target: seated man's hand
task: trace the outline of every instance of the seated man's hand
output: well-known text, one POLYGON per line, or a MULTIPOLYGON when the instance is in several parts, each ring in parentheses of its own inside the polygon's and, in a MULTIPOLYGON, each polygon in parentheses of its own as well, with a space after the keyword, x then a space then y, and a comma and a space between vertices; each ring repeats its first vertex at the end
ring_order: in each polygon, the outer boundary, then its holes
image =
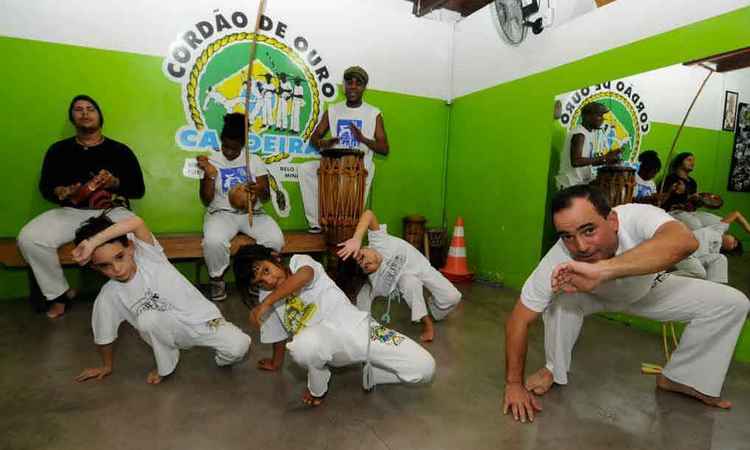
POLYGON ((89 368, 85 369, 76 377, 74 381, 81 382, 91 379, 101 380, 112 373, 112 369, 105 367, 100 367, 98 368, 89 368))
POLYGON ((76 193, 81 186, 81 183, 79 182, 68 186, 59 186, 55 188, 53 192, 56 197, 61 201, 76 193))
POLYGON ((116 189, 120 184, 120 180, 111 173, 105 169, 101 169, 98 174, 94 177, 97 183, 105 189, 116 189))
POLYGON ((212 165, 209 161, 208 156, 202 155, 197 157, 196 158, 199 168, 203 170, 209 177, 215 178, 218 174, 216 167, 212 165))
POLYGON ((524 423, 528 420, 529 422, 533 422, 535 413, 542 410, 541 404, 538 399, 523 386, 519 381, 518 383, 507 383, 505 389, 503 407, 503 414, 511 413, 516 421, 520 421, 524 423))

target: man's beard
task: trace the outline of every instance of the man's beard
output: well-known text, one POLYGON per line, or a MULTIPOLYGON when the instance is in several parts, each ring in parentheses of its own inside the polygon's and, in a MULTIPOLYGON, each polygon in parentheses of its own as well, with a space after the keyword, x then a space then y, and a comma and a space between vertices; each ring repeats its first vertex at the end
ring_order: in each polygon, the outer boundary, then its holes
POLYGON ((96 126, 78 126, 76 127, 77 131, 81 134, 93 134, 100 130, 100 126, 98 125, 94 125, 96 126))

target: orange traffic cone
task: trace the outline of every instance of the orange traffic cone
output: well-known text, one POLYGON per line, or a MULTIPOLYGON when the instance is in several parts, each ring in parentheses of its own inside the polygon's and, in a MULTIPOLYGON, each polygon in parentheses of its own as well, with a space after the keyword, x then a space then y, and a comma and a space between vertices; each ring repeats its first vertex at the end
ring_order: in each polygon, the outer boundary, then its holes
POLYGON ((462 217, 458 217, 455 226, 445 266, 440 270, 450 281, 457 282, 470 281, 473 277, 473 273, 468 270, 465 244, 464 239, 464 225, 462 217))

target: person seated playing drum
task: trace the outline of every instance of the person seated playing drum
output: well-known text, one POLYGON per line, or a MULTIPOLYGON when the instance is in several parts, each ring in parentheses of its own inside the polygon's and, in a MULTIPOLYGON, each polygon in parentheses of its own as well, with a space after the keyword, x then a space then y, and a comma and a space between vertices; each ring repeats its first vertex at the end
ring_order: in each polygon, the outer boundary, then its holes
POLYGON ((64 314, 75 294, 67 282, 58 258, 57 248, 73 240, 75 227, 85 220, 100 214, 103 209, 112 208, 108 215, 116 222, 131 216, 129 200, 142 198, 145 192, 143 175, 136 156, 128 146, 103 135, 102 130, 104 123, 103 113, 95 100, 87 95, 76 95, 69 104, 68 118, 75 128, 75 136, 57 142, 50 146, 44 158, 39 185, 42 197, 58 206, 35 217, 22 228, 17 239, 19 248, 25 260, 29 263, 42 294, 48 300, 39 308, 47 311, 48 318, 57 318, 64 314))
MULTIPOLYGON (((373 152, 386 155, 390 152, 382 115, 379 109, 363 101, 363 95, 367 87, 369 76, 363 68, 355 66, 346 69, 343 76, 346 101, 335 104, 329 107, 314 130, 310 139, 310 144, 320 150, 335 148, 356 149, 364 152, 364 163, 367 174, 365 185, 365 194, 363 203, 366 204, 371 184, 374 177, 375 167, 373 160, 373 152), (330 129, 331 138, 323 138, 330 129)), ((298 165, 299 181, 306 218, 311 233, 320 233, 319 189, 318 172, 321 163, 317 160, 298 165)))
POLYGON ((240 113, 232 113, 224 116, 224 124, 221 134, 221 152, 215 152, 209 156, 197 156, 198 166, 205 172, 199 187, 199 195, 206 208, 203 231, 203 251, 210 278, 210 287, 209 298, 214 301, 221 301, 227 298, 226 287, 223 276, 230 263, 230 241, 240 232, 252 237, 258 243, 280 251, 284 244, 283 234, 275 220, 264 212, 261 202, 269 199, 268 171, 262 160, 255 153, 250 156, 252 174, 248 175, 244 147, 246 142, 245 129, 245 115, 240 113), (249 223, 246 209, 238 205, 233 206, 230 197, 244 197, 238 189, 248 189, 250 197, 255 197, 252 224, 249 223))
POLYGON ((657 186, 654 180, 661 168, 661 162, 657 152, 653 150, 649 150, 642 152, 639 156, 640 165, 635 176, 636 185, 634 195, 634 202, 641 203, 657 204, 659 198, 657 186))
POLYGON ((423 342, 431 342, 434 338, 434 327, 432 317, 438 320, 445 318, 460 302, 462 295, 455 286, 430 264, 429 260, 413 246, 406 241, 390 235, 381 228, 374 213, 367 209, 360 218, 353 237, 339 245, 338 255, 344 260, 353 256, 364 272, 369 275, 369 285, 362 286, 357 297, 357 304, 360 309, 369 311, 372 299, 381 296, 388 296, 398 288, 403 299, 411 309, 411 318, 413 322, 422 321, 423 329, 420 338, 423 342), (423 288, 427 288, 431 295, 428 310, 423 288), (366 232, 370 244, 366 247, 360 247, 366 232))
POLYGON ((698 186, 696 181, 689 174, 694 170, 695 164, 695 158, 693 154, 688 152, 684 152, 677 155, 670 165, 670 174, 665 177, 663 184, 662 191, 670 194, 667 198, 660 206, 667 211, 682 209, 690 211, 695 209, 695 203, 698 199, 698 186))
POLYGON ((561 153, 559 171, 556 177, 556 183, 560 189, 575 185, 591 183, 594 179, 594 173, 593 166, 617 163, 621 155, 621 150, 613 151, 600 156, 596 155, 599 150, 599 142, 602 138, 599 131, 604 123, 604 115, 609 112, 609 108, 602 103, 590 102, 583 106, 581 110, 581 124, 571 129, 566 137, 566 141, 561 153))
POLYGON ((427 383, 434 377, 435 360, 424 348, 404 335, 382 326, 351 304, 346 296, 328 276, 322 265, 307 255, 293 255, 287 265, 282 263, 278 253, 259 245, 243 246, 235 255, 234 270, 238 285, 245 289, 253 285, 260 287, 260 304, 250 312, 250 323, 260 330, 260 342, 273 344, 273 356, 258 361, 258 370, 278 371, 282 367, 285 353, 287 348, 295 362, 307 370, 307 388, 303 391, 302 401, 311 406, 319 406, 327 393, 331 373, 329 367, 338 367, 367 362, 367 378, 365 387, 369 389, 378 384, 395 383, 427 383))

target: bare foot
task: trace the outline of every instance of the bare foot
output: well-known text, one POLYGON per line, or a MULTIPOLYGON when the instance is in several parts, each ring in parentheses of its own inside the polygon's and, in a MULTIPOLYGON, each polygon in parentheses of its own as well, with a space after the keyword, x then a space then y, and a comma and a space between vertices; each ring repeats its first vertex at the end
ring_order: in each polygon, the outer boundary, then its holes
POLYGON ((659 374, 656 379, 657 387, 663 390, 680 393, 697 399, 707 405, 717 407, 723 409, 730 409, 732 405, 731 401, 723 400, 718 397, 713 397, 707 396, 688 386, 671 380, 661 374, 659 374))
MULTIPOLYGON (((56 302, 53 302, 46 314, 50 319, 55 319, 64 315, 66 310, 65 304, 56 302)), ((69 288, 64 294, 65 298, 69 301, 73 300, 78 294, 78 290, 73 288, 69 288)))
POLYGON ((432 342, 434 338, 434 330, 433 321, 431 317, 428 315, 421 319, 423 325, 423 329, 420 338, 421 341, 426 343, 428 342, 432 342))
POLYGON ((278 371, 279 367, 278 366, 274 364, 273 360, 270 358, 266 358, 259 360, 257 363, 257 368, 261 370, 270 371, 278 371))
POLYGON ((308 388, 305 388, 302 399, 303 403, 308 405, 314 407, 321 405, 324 399, 325 395, 318 397, 312 395, 308 388))
POLYGON ((50 307, 46 314, 50 319, 55 319, 60 317, 65 314, 65 304, 61 303, 53 302, 50 307))
POLYGON ((537 395, 543 395, 551 388, 554 382, 554 378, 552 372, 544 366, 526 379, 525 388, 529 391, 537 395))
POLYGON ((157 369, 152 369, 148 374, 146 382, 149 384, 155 385, 161 383, 162 379, 162 378, 158 373, 157 369))

